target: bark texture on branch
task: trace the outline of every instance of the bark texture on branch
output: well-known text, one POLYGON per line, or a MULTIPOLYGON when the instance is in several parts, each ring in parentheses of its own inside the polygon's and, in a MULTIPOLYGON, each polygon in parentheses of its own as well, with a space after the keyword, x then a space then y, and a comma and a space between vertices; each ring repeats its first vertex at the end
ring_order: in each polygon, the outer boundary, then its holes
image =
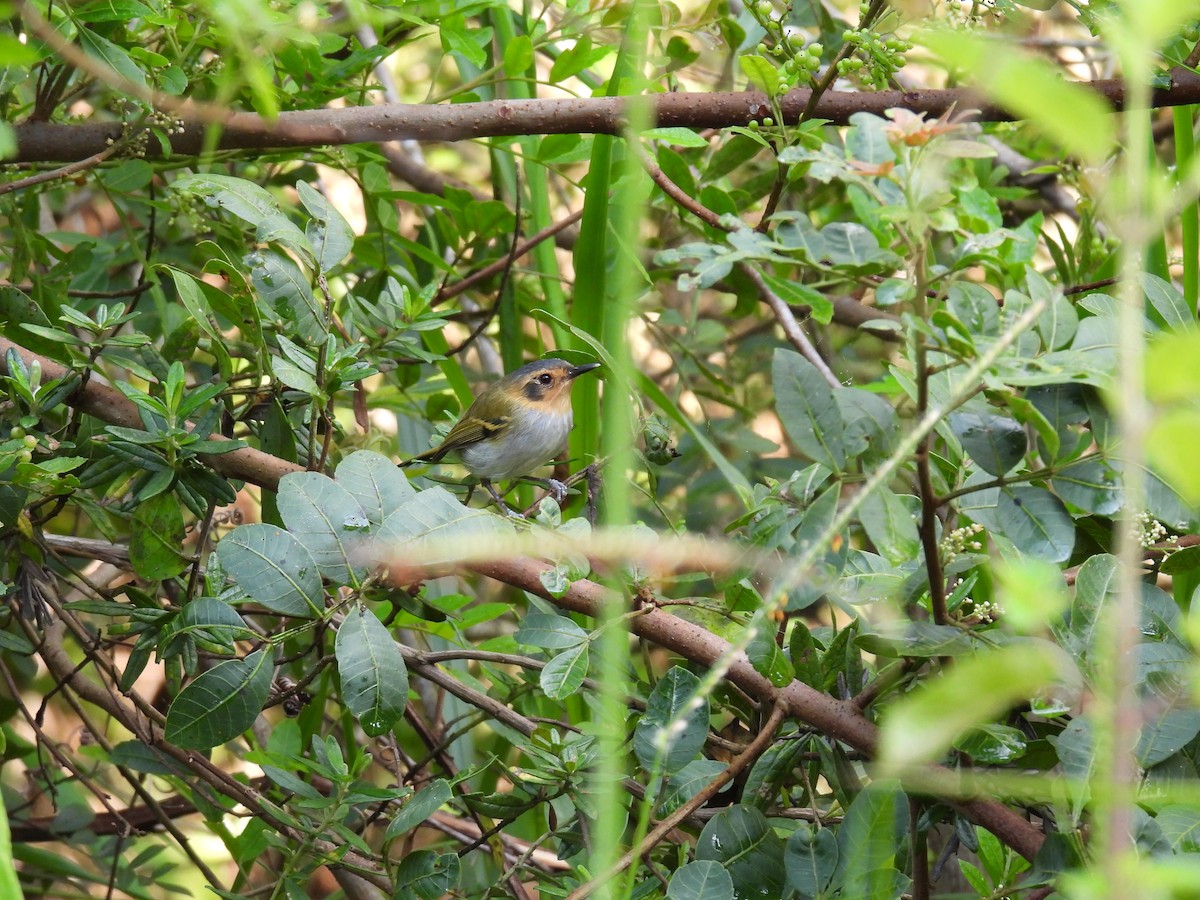
MULTIPOLYGON (((619 134, 624 124, 627 97, 509 100, 454 104, 393 104, 351 108, 285 111, 274 122, 252 113, 232 112, 220 123, 223 129, 215 150, 296 148, 401 140, 452 141, 491 137, 572 133, 587 134, 619 134)), ((819 99, 813 115, 836 124, 846 124, 855 112, 881 113, 897 107, 937 117, 953 109, 976 110, 979 121, 1008 121, 1015 117, 968 88, 912 91, 826 92, 819 99)), ((773 114, 765 96, 757 92, 681 92, 645 96, 638 100, 650 104, 655 125, 699 129, 741 126, 773 114)), ((73 124, 28 121, 15 126, 18 153, 9 163, 72 162, 100 152, 123 135, 121 123, 97 121, 73 124)), ((1155 90, 1151 101, 1155 108, 1200 103, 1200 75, 1180 67, 1171 72, 1171 86, 1155 90)), ((166 137, 174 155, 196 156, 203 147, 206 124, 183 113, 183 131, 166 137)), ((1122 110, 1125 98, 1124 82, 1118 78, 1081 83, 1101 96, 1115 110, 1122 110)), ((807 105, 811 91, 798 88, 780 100, 784 123, 795 123, 807 105)), ((147 154, 158 154, 158 141, 149 141, 147 154)))

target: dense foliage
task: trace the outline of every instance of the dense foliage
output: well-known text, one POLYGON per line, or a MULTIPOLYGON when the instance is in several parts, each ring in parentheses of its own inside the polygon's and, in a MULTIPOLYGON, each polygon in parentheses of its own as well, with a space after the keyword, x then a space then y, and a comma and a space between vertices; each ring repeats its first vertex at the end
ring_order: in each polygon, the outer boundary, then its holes
POLYGON ((1200 587, 1199 222, 1194 141, 1196 2, 711 3, 307 3, 36 0, 10 5, 0 29, 0 333, 0 716, 9 843, 0 840, 0 895, 257 896, 793 898, 1195 896, 1200 817, 1193 594, 1200 587), (578 381, 564 504, 523 483, 508 496, 526 518, 501 516, 454 466, 395 467, 443 435, 483 383, 542 354, 603 363, 602 378, 578 381))

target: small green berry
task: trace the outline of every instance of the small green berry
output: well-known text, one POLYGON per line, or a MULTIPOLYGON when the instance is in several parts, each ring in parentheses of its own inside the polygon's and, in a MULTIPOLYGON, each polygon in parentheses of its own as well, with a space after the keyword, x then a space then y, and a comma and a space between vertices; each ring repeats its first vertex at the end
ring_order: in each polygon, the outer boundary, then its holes
POLYGON ((822 44, 815 42, 808 46, 808 52, 815 57, 820 57, 822 54, 824 49, 822 44))

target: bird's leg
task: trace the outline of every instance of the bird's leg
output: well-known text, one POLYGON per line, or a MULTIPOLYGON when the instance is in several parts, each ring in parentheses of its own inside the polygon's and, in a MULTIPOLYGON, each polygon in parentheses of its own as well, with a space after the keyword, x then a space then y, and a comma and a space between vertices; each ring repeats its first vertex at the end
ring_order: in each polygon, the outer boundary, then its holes
POLYGON ((507 516, 515 518, 523 518, 520 514, 508 508, 499 492, 495 488, 489 479, 481 479, 481 484, 490 494, 495 501, 501 511, 507 516))

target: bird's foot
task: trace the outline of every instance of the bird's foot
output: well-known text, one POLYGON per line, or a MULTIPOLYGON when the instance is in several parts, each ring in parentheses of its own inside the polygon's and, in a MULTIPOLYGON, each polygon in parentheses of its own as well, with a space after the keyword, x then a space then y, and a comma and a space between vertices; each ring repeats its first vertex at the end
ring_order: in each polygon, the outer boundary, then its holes
POLYGON ((561 481, 550 477, 547 481, 547 485, 551 495, 557 504, 561 506, 567 495, 568 491, 567 485, 561 481))
POLYGON ((490 494, 501 512, 508 517, 522 519, 526 518, 521 513, 511 509, 505 504, 501 495, 494 487, 490 481, 484 480, 480 482, 490 494))

